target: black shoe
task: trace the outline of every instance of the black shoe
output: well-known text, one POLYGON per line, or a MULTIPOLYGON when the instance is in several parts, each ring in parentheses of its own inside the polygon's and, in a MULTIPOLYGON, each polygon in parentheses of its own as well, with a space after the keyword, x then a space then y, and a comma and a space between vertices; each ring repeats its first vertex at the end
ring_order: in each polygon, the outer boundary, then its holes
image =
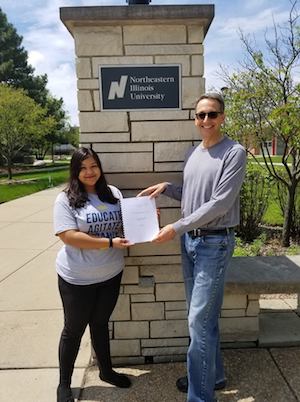
POLYGON ((185 393, 189 392, 188 391, 188 380, 187 376, 183 376, 185 377, 180 377, 176 382, 176 386, 179 391, 185 393))
POLYGON ((220 381, 220 382, 215 384, 214 390, 221 390, 225 388, 226 388, 226 380, 222 380, 224 381, 220 381))
POLYGON ((121 388, 128 388, 132 385, 130 380, 126 375, 122 374, 120 374, 112 370, 108 373, 102 374, 104 373, 100 373, 99 376, 101 380, 121 388))
MULTIPOLYGON (((187 376, 186 376, 179 378, 176 382, 176 386, 179 391, 185 393, 189 392, 188 391, 188 380, 187 376)), ((226 386, 226 382, 225 380, 215 384, 215 390, 220 390, 225 388, 226 386)))
POLYGON ((57 402, 74 402, 74 400, 72 392, 70 387, 65 385, 59 385, 57 389, 57 402))

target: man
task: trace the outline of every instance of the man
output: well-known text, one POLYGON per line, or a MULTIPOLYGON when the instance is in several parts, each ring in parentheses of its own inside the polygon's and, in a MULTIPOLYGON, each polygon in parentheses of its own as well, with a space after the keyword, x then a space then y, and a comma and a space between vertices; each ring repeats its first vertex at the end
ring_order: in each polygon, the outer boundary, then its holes
POLYGON ((162 228, 154 241, 160 243, 172 240, 176 234, 182 235, 182 263, 187 302, 190 343, 187 354, 187 368, 188 376, 179 379, 176 384, 181 391, 188 392, 187 402, 215 402, 214 389, 224 388, 226 384, 220 348, 218 321, 223 299, 225 272, 234 249, 234 227, 239 224, 239 194, 245 172, 246 154, 244 147, 222 134, 221 126, 224 121, 224 100, 219 93, 208 93, 201 96, 197 102, 195 113, 195 124, 199 131, 203 142, 190 151, 185 163, 182 187, 164 182, 145 189, 138 195, 148 195, 155 197, 162 193, 174 199, 181 200, 182 218, 177 221, 162 228))

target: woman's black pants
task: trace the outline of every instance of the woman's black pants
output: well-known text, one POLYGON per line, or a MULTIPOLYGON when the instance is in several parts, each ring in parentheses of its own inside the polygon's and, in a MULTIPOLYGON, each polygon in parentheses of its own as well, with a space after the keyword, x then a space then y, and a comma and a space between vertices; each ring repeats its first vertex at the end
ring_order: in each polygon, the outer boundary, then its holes
POLYGON ((71 379, 75 362, 79 349, 82 337, 88 324, 89 324, 92 344, 98 361, 100 371, 104 374, 111 372, 112 366, 110 352, 108 322, 116 304, 118 298, 122 272, 108 281, 90 285, 74 285, 66 282, 58 275, 58 285, 63 305, 64 315, 64 327, 60 338, 59 349, 60 383, 69 386, 71 385, 71 379))

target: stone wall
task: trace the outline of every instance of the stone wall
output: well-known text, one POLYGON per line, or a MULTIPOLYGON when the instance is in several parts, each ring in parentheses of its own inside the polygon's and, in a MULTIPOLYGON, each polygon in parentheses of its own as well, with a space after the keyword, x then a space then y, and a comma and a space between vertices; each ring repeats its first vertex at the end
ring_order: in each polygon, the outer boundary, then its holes
MULTIPOLYGON (((185 360, 189 340, 186 316, 186 306, 184 288, 179 256, 162 256, 156 256, 128 257, 121 287, 121 293, 110 323, 111 345, 112 356, 115 364, 129 363, 162 362, 176 360, 185 360)), ((223 346, 231 346, 244 344, 255 345, 258 339, 259 327, 258 317, 259 313, 259 294, 225 294, 225 296, 219 321, 223 346)))
MULTIPOLYGON (((80 129, 80 143, 92 147, 99 155, 109 182, 120 188, 125 196, 134 196, 142 189, 152 184, 162 181, 180 182, 185 153, 190 146, 199 142, 199 136, 193 122, 195 101, 205 89, 203 44, 204 38, 213 17, 213 6, 186 6, 85 7, 61 9, 61 18, 73 36, 75 43, 80 129), (165 64, 180 64, 182 73, 182 110, 166 111, 100 111, 99 65, 142 65, 165 64)), ((110 323, 112 356, 118 361, 134 362, 157 361, 185 358, 188 341, 184 287, 181 273, 179 239, 163 245, 141 244, 129 248, 119 301, 110 323)), ((223 341, 252 341, 257 339, 258 319, 251 317, 258 314, 258 296, 237 296, 225 298, 220 322, 223 341)), ((161 227, 176 220, 180 217, 179 203, 163 196, 158 200, 161 227)))

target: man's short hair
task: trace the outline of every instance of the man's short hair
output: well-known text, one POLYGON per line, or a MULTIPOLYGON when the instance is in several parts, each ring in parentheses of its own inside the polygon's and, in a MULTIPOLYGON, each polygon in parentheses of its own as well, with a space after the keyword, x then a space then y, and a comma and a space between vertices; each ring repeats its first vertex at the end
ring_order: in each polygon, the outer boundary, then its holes
POLYGON ((220 93, 214 92, 207 92, 209 93, 205 93, 199 97, 199 98, 196 102, 195 109, 196 109, 199 102, 203 99, 210 99, 218 101, 218 102, 220 105, 220 112, 223 113, 224 113, 225 107, 224 99, 222 95, 220 93))

